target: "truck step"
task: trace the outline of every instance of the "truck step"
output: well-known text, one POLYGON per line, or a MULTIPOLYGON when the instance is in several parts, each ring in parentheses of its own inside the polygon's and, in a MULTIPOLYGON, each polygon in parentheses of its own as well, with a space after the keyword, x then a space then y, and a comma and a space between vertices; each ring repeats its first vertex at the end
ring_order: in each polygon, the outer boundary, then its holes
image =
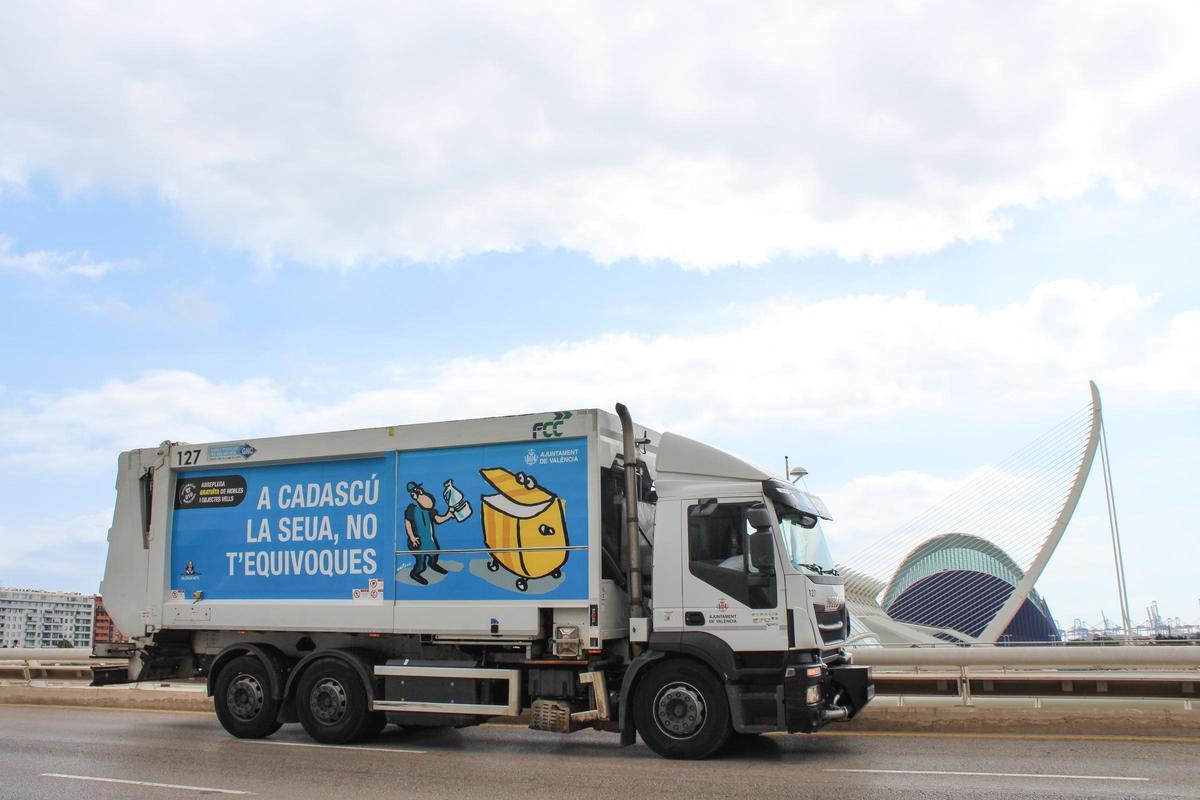
POLYGON ((569 733, 576 729, 572 725, 571 708, 568 703, 556 700, 546 699, 537 699, 532 703, 531 712, 530 729, 558 733, 569 733))

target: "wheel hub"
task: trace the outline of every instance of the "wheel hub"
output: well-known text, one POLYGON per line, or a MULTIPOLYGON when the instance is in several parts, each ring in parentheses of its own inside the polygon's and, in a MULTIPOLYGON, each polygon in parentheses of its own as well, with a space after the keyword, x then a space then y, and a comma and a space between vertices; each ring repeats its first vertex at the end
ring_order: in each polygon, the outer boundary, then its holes
POLYGON ((226 694, 226 706, 235 718, 248 722, 256 718, 263 707, 265 697, 262 686, 255 676, 243 673, 238 675, 231 683, 226 694))
POLYGON ((661 689, 655 701, 655 716, 660 729, 669 736, 680 739, 689 738, 697 733, 703 726, 706 714, 704 700, 699 691, 689 684, 676 682, 661 689))
POLYGON ((310 694, 309 706, 315 719, 319 722, 326 725, 333 725, 340 721, 346 712, 347 704, 347 692, 340 682, 332 678, 324 678, 315 684, 310 694))

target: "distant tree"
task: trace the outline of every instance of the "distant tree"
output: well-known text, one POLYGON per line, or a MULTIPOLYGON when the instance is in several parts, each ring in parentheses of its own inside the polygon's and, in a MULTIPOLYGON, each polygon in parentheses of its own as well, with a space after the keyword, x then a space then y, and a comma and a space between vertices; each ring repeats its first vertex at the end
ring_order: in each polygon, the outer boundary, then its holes
POLYGON ((59 648, 74 648, 74 644, 70 639, 63 638, 56 642, 55 646, 59 648))

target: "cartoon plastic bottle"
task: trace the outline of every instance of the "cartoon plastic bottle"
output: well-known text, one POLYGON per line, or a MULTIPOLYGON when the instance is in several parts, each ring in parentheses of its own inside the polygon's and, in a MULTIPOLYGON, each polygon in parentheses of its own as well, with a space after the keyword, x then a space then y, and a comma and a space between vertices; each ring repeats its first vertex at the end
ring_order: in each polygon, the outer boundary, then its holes
POLYGON ((469 502, 458 488, 453 485, 452 479, 447 479, 444 483, 443 498, 447 504, 449 510, 458 522, 462 522, 471 516, 472 508, 469 502))

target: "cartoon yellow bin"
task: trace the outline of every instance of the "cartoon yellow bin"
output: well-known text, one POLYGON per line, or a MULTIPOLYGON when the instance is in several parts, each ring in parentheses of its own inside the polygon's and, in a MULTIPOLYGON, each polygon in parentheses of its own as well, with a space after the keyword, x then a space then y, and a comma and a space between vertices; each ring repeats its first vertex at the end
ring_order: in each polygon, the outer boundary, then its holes
POLYGON ((538 485, 532 476, 497 467, 480 470, 480 474, 499 493, 482 497, 482 518, 485 546, 489 549, 492 560, 487 565, 489 570, 495 572, 502 566, 517 577, 515 585, 519 591, 527 591, 530 580, 548 576, 556 579, 562 577, 561 569, 569 554, 563 499, 538 485))

